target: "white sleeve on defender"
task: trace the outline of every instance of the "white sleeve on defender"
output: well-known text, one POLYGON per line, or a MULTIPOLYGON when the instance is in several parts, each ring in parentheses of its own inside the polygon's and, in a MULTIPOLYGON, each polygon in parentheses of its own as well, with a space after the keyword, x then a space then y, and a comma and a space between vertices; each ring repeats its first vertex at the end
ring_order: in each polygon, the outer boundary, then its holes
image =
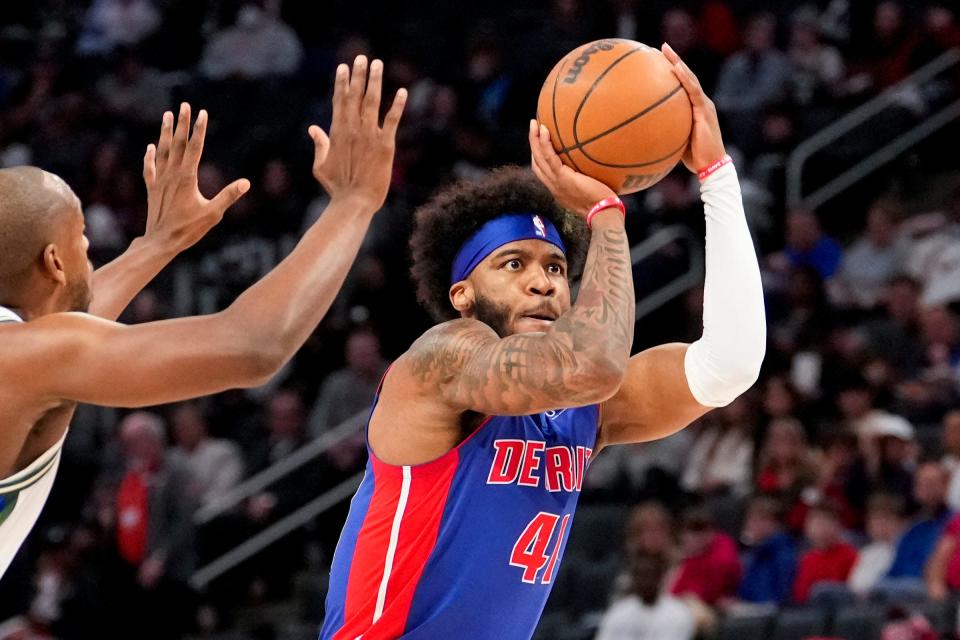
POLYGON ((734 165, 728 164, 709 176, 700 186, 706 219, 706 267, 703 312, 703 333, 700 339, 690 345, 686 353, 684 365, 688 384, 695 399, 704 406, 717 407, 727 405, 752 386, 758 377, 766 347, 766 329, 764 303, 759 266, 744 212, 740 187, 734 165))

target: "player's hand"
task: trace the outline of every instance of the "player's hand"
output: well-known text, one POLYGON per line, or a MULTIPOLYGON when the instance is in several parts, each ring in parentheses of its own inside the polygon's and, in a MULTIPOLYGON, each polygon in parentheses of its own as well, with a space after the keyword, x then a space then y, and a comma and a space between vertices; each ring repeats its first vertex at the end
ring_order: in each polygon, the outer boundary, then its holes
POLYGON ((535 120, 530 120, 529 136, 532 158, 531 166, 535 174, 548 189, 561 206, 585 218, 593 206, 599 201, 616 195, 614 191, 600 181, 578 172, 564 164, 553 148, 547 128, 543 125, 538 125, 535 120))
POLYGON ((661 50, 673 67, 673 71, 688 95, 692 106, 693 125, 689 144, 682 158, 683 163, 691 171, 696 173, 724 157, 725 153, 716 107, 711 99, 707 97, 697 77, 668 44, 664 43, 661 50))
POLYGON ((223 218, 224 212, 249 190, 250 184, 246 179, 237 180, 227 186, 211 199, 205 198, 199 191, 197 175, 207 127, 207 112, 201 109, 190 136, 191 109, 189 104, 182 103, 175 130, 173 112, 164 112, 158 145, 148 144, 143 165, 143 175, 147 190, 148 206, 145 239, 158 242, 166 249, 177 252, 187 249, 198 241, 223 218))
POLYGON ((312 126, 308 130, 315 147, 313 174, 333 200, 349 199, 372 211, 380 209, 385 201, 391 178, 395 148, 396 133, 408 95, 404 88, 398 91, 381 127, 379 123, 383 69, 381 60, 373 60, 368 71, 366 57, 361 55, 355 59, 351 73, 348 65, 342 64, 337 67, 333 100, 333 114, 329 138, 320 127, 312 126))

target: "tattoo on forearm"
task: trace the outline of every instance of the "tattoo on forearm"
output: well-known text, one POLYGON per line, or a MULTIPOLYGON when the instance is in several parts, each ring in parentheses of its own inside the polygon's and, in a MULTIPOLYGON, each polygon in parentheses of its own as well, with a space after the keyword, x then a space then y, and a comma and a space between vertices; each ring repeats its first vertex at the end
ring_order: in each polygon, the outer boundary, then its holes
POLYGON ((627 360, 633 339, 635 305, 631 263, 626 235, 622 228, 601 230, 592 237, 578 299, 571 309, 558 320, 549 334, 519 334, 501 340, 487 327, 478 323, 452 323, 438 327, 424 335, 411 351, 413 374, 421 384, 436 388, 459 404, 477 410, 508 406, 512 412, 524 413, 543 405, 561 406, 577 404, 595 391, 592 374, 599 364, 627 360))

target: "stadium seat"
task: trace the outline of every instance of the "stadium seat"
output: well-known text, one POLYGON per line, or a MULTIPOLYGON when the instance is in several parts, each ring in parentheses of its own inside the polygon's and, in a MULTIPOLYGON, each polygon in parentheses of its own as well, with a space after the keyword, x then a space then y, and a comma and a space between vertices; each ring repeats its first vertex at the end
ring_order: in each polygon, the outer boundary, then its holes
POLYGON ((831 636, 848 640, 875 640, 879 639, 884 618, 884 610, 882 606, 866 604, 867 605, 853 605, 839 609, 835 614, 830 634, 831 636))
POLYGON ((825 635, 827 627, 827 610, 822 608, 803 608, 801 609, 787 609, 780 612, 775 619, 772 640, 802 640, 806 638, 825 635))
POLYGON ((770 632, 773 622, 773 616, 765 615, 763 616, 735 616, 722 619, 719 623, 713 640, 733 640, 766 639, 770 637, 770 632))
POLYGON ((934 601, 927 601, 909 606, 911 612, 920 614, 924 616, 935 630, 940 634, 946 634, 951 632, 956 625, 957 617, 957 603, 953 601, 936 602, 934 601))
POLYGON ((566 560, 585 558, 593 560, 604 560, 619 554, 621 550, 624 528, 629 509, 621 505, 583 505, 578 509, 564 554, 566 560))

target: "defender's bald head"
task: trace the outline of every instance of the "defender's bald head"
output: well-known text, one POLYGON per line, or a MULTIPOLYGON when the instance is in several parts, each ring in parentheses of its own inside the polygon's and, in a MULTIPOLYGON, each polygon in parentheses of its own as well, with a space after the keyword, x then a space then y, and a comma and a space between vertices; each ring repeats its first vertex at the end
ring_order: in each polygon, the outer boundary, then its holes
POLYGON ((58 228, 79 211, 79 202, 67 184, 57 176, 35 167, 22 166, 0 169, 0 257, 0 295, 8 296, 16 294, 26 281, 32 269, 39 264, 45 247, 55 241, 58 228))

